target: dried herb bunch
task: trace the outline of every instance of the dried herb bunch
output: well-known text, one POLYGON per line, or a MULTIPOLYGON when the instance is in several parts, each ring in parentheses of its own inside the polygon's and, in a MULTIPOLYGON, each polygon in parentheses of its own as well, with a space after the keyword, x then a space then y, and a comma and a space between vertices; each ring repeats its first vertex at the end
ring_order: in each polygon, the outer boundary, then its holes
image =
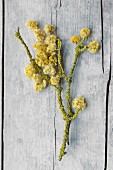
POLYGON ((33 47, 36 51, 35 57, 33 57, 29 50, 28 46, 26 44, 21 36, 19 27, 15 35, 18 38, 25 48, 30 61, 30 63, 26 66, 25 71, 26 77, 33 80, 34 82, 34 89, 38 92, 42 91, 43 90, 48 86, 52 86, 55 90, 57 92, 58 98, 58 104, 59 108, 61 111, 63 119, 65 122, 64 132, 62 145, 61 146, 59 155, 59 159, 60 161, 65 154, 66 145, 69 145, 69 131, 71 122, 76 118, 79 112, 80 111, 85 109, 86 105, 85 101, 83 97, 79 97, 71 101, 70 92, 73 74, 77 61, 81 54, 86 50, 87 50, 92 53, 97 53, 99 49, 99 45, 98 41, 95 40, 91 42, 87 45, 85 45, 85 41, 89 36, 91 32, 88 28, 84 28, 80 30, 80 36, 75 35, 71 37, 70 41, 75 44, 75 53, 74 60, 72 66, 72 67, 68 76, 65 75, 64 69, 62 65, 61 49, 61 45, 62 41, 55 35, 53 34, 55 31, 55 27, 51 25, 45 25, 44 30, 43 32, 39 27, 37 22, 31 20, 26 23, 26 26, 30 28, 33 32, 36 38, 36 42, 34 43, 33 47), (67 107, 65 110, 62 100, 61 91, 62 93, 63 88, 60 82, 62 78, 63 79, 65 80, 67 84, 66 97, 67 103, 67 107), (73 113, 72 108, 72 106, 75 110, 73 113))

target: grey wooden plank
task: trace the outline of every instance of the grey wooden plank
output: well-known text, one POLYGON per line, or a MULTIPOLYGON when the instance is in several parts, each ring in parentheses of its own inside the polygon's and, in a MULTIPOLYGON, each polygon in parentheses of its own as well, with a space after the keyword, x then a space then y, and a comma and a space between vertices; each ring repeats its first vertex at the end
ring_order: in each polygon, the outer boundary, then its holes
MULTIPOLYGON (((106 83, 107 81, 103 73, 102 64, 102 47, 98 54, 94 55, 87 52, 84 53, 79 60, 74 76, 73 80, 72 91, 72 99, 81 95, 85 97, 88 104, 87 108, 79 114, 78 118, 72 122, 70 136, 70 144, 67 149, 67 153, 61 162, 58 161, 59 149, 60 149, 63 131, 63 125, 64 123, 61 118, 62 117, 57 107, 56 122, 56 127, 57 131, 56 136, 56 152, 57 150, 56 157, 57 157, 56 161, 56 165, 55 169, 64 170, 74 170, 75 168, 79 170, 103 170, 105 162, 105 138, 106 106, 105 102, 106 94, 106 83)), ((59 8, 59 4, 55 5, 57 12, 57 19, 58 33, 59 37, 63 40, 63 47, 64 53, 63 57, 65 69, 67 75, 71 67, 74 53, 74 46, 68 41, 72 35, 79 34, 79 31, 81 28, 88 27, 92 30, 92 34, 88 41, 95 39, 99 40, 101 45, 102 34, 101 21, 101 6, 100 1, 96 0, 95 1, 91 0, 91 1, 86 0, 76 1, 72 0, 71 2, 66 0, 64 1, 62 0, 61 3, 62 4, 59 8)), ((63 93, 63 97, 65 97, 65 93, 63 93)))
POLYGON ((109 96, 108 100, 109 98, 108 103, 109 101, 108 106, 109 106, 108 109, 108 129, 107 144, 107 164, 106 166, 108 170, 109 170, 113 169, 113 73, 112 73, 110 82, 109 83, 109 96))
POLYGON ((42 27, 46 22, 51 23, 51 9, 50 7, 51 1, 39 0, 33 0, 35 1, 27 0, 20 1, 16 0, 6 1, 6 12, 5 47, 5 130, 4 134, 5 146, 5 170, 42 170, 52 170, 54 165, 54 137, 54 118, 55 108, 54 104, 55 98, 55 93, 52 89, 48 88, 44 91, 40 93, 36 93, 33 89, 33 82, 25 77, 24 72, 25 67, 29 62, 24 49, 20 44, 20 42, 16 39, 14 35, 16 30, 18 26, 20 26, 22 35, 27 43, 30 47, 33 54, 32 44, 36 41, 35 40, 33 33, 25 27, 25 22, 30 19, 37 20, 42 27))
MULTIPOLYGON (((1 147, 2 145, 1 146, 2 141, 2 137, 1 139, 2 135, 2 3, 0 3, 0 158, 1 156, 1 147)), ((1 166, 1 159, 0 161, 0 168, 1 166)))
POLYGON ((113 68, 113 50, 112 46, 113 40, 113 12, 112 14, 113 8, 113 2, 109 0, 107 3, 105 0, 103 0, 103 24, 104 42, 104 56, 106 72, 108 76, 106 78, 107 82, 106 87, 106 118, 107 116, 106 125, 107 125, 106 128, 107 133, 106 140, 106 166, 105 168, 109 170, 113 169, 113 134, 113 68))

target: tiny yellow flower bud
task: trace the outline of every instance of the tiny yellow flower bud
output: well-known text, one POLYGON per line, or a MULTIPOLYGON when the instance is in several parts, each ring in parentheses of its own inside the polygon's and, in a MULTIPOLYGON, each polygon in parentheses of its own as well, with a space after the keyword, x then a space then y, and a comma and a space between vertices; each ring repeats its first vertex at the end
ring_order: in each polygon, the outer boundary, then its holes
POLYGON ((26 26, 30 28, 29 29, 33 30, 33 31, 38 28, 37 23, 36 21, 30 20, 26 22, 26 26))
POLYGON ((56 48, 56 43, 52 43, 54 44, 49 44, 47 48, 47 52, 50 53, 54 52, 55 51, 57 47, 56 48))
POLYGON ((43 67, 43 62, 40 60, 35 60, 36 64, 38 64, 38 66, 43 67))
POLYGON ((35 57, 39 60, 48 60, 48 56, 46 55, 47 54, 41 51, 38 51, 35 56, 37 56, 35 57))
POLYGON ((92 53, 97 53, 99 49, 99 45, 98 41, 95 40, 91 42, 88 44, 88 51, 90 51, 92 53))
POLYGON ((33 46, 33 47, 35 50, 46 51, 47 47, 47 45, 45 44, 41 44, 43 43, 36 42, 33 46))
POLYGON ((44 41, 45 37, 45 35, 37 35, 36 38, 37 41, 42 42, 44 41))
POLYGON ((41 59, 39 60, 35 60, 36 64, 38 64, 38 66, 43 67, 45 67, 49 65, 49 60, 47 59, 41 59))
POLYGON ((32 78, 33 76, 34 73, 35 75, 35 69, 32 64, 28 64, 24 70, 25 72, 26 77, 28 78, 32 78))
POLYGON ((47 86, 46 80, 42 80, 44 81, 40 84, 37 82, 35 82, 34 87, 35 91, 39 92, 43 90, 44 88, 45 90, 46 84, 47 86))
POLYGON ((76 43, 80 41, 80 37, 78 36, 72 36, 70 40, 72 43, 76 43))
POLYGON ((34 31, 35 37, 36 35, 36 40, 40 42, 43 42, 45 38, 45 34, 41 29, 37 29, 34 31))
POLYGON ((53 65, 57 65, 57 60, 56 56, 52 55, 54 56, 51 55, 49 58, 49 63, 53 65))
POLYGON ((82 38, 87 38, 90 34, 91 33, 89 29, 88 28, 84 28, 80 30, 80 34, 82 38))
POLYGON ((50 81, 52 85, 57 85, 59 83, 60 79, 60 78, 57 74, 55 77, 51 77, 50 81))
POLYGON ((79 97, 79 98, 74 99, 72 103, 73 108, 78 108, 76 109, 84 110, 86 106, 86 104, 83 97, 79 97))
POLYGON ((45 40, 46 45, 47 44, 56 43, 57 37, 55 35, 52 35, 48 36, 45 40))
POLYGON ((35 56, 37 59, 41 59, 42 57, 46 55, 44 51, 38 51, 35 55, 35 56))
POLYGON ((33 80, 38 83, 40 84, 42 81, 42 76, 38 74, 33 74, 32 80, 33 80))
POLYGON ((48 66, 44 68, 46 69, 43 70, 44 74, 51 75, 49 76, 54 76, 56 73, 56 69, 51 65, 48 66))
POLYGON ((49 60, 47 55, 46 54, 42 55, 42 56, 37 54, 38 61, 37 59, 36 62, 40 67, 45 67, 49 65, 49 60))
POLYGON ((51 34, 55 31, 55 27, 49 24, 47 25, 45 25, 44 30, 46 34, 51 34))

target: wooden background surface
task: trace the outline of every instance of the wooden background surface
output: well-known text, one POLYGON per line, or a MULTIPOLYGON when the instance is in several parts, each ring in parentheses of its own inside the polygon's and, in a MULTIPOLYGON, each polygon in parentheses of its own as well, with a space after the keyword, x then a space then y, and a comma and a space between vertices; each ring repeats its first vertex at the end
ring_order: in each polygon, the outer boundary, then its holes
MULTIPOLYGON (((113 0, 32 0, 3 0, 0 6, 1 21, 3 25, 0 25, 1 30, 0 39, 1 51, 0 63, 1 61, 0 78, 1 87, 0 90, 1 95, 0 99, 2 110, 3 121, 1 126, 4 126, 4 144, 2 140, 2 144, 4 156, 2 155, 4 170, 86 170, 113 170, 113 78, 113 26, 113 0), (75 34, 79 34, 79 30, 84 27, 88 27, 92 30, 92 34, 89 40, 98 39, 101 45, 100 52, 96 55, 86 52, 81 56, 74 74, 72 89, 72 99, 76 96, 83 95, 86 99, 88 106, 84 111, 80 113, 77 119, 72 122, 70 136, 70 145, 67 149, 67 153, 61 162, 58 161, 59 148, 61 144, 64 124, 61 114, 57 106, 57 97, 55 91, 49 87, 41 93, 36 93, 33 89, 33 83, 24 76, 24 67, 27 65, 28 61, 25 51, 14 35, 18 25, 21 29, 22 35, 29 46, 31 47, 34 42, 34 38, 32 32, 25 27, 25 22, 30 19, 37 20, 40 24, 42 26, 47 23, 51 23, 57 27, 57 34, 63 41, 63 58, 66 74, 68 74, 70 67, 71 69, 74 52, 74 46, 69 41, 70 37, 75 34)), ((33 49, 31 48, 32 53, 34 53, 33 49)))

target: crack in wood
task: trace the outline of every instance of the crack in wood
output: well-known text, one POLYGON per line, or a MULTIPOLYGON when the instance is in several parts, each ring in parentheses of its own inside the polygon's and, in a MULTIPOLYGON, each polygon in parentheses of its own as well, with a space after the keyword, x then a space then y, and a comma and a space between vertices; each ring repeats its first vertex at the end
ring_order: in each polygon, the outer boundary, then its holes
POLYGON ((60 3, 59 8, 63 7, 62 6, 62 0, 60 0, 60 3))
POLYGON ((53 3, 53 5, 52 5, 55 10, 57 10, 61 8, 62 6, 62 0, 54 0, 53 3))
MULTIPOLYGON (((105 135, 105 163, 104 170, 107 170, 107 161, 108 157, 107 159, 108 154, 107 156, 108 150, 108 120, 109 106, 109 94, 110 90, 111 78, 111 53, 110 55, 110 64, 109 77, 107 82, 106 97, 106 120, 105 135)), ((110 41, 110 45, 111 47, 111 43, 110 41)))
POLYGON ((102 0, 101 1, 101 28, 102 40, 101 41, 102 45, 101 49, 102 47, 102 70, 104 74, 104 53, 103 40, 104 39, 103 36, 103 4, 102 0))
POLYGON ((55 142, 54 140, 54 146, 53 159, 53 170, 55 169, 55 165, 56 153, 56 129, 55 124, 56 114, 55 112, 54 119, 54 138, 55 142))
MULTIPOLYGON (((54 138, 55 142, 54 140, 54 146, 53 159, 53 170, 55 169, 55 165, 56 155, 56 127, 55 123, 56 119, 56 103, 55 105, 54 118, 54 138)), ((56 92, 55 94, 55 104, 56 102, 56 92)))
POLYGON ((2 0, 2 116, 1 129, 2 127, 1 134, 1 139, 2 137, 1 141, 2 139, 1 144, 1 169, 4 169, 4 47, 5 41, 4 43, 5 39, 4 41, 5 37, 5 0, 2 0))
POLYGON ((54 158, 54 152, 53 154, 53 170, 55 170, 55 164, 54 161, 55 163, 54 158))

